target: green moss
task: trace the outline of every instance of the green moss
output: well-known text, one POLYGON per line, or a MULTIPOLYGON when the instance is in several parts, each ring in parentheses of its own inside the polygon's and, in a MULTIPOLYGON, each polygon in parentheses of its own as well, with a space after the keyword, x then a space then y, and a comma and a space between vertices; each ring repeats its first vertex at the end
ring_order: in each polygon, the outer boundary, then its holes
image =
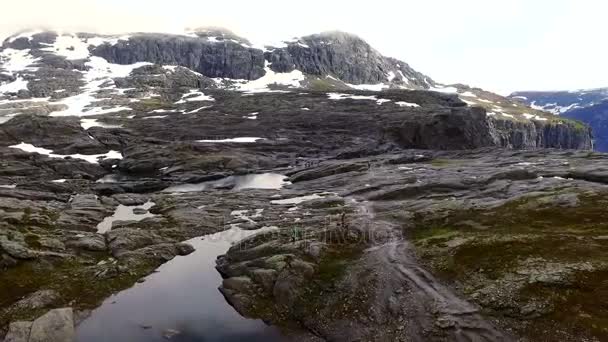
POLYGON ((30 247, 35 248, 40 248, 40 243, 39 241, 41 237, 35 234, 26 234, 25 237, 25 241, 30 247))
POLYGON ((589 128, 586 124, 580 121, 572 119, 560 117, 560 118, 555 120, 558 122, 564 124, 566 124, 574 128, 576 131, 581 132, 586 132, 590 129, 589 128))
POLYGON ((321 283, 321 285, 330 285, 340 280, 345 273, 348 266, 353 263, 353 260, 357 259, 362 251, 354 246, 345 246, 344 249, 335 250, 325 255, 319 264, 319 266, 315 276, 321 283))
POLYGON ((438 159, 434 159, 429 163, 433 166, 437 167, 456 166, 461 164, 465 162, 461 160, 451 159, 446 159, 436 158, 438 159))
POLYGON ((24 225, 30 224, 31 220, 31 216, 33 212, 31 208, 29 207, 25 207, 23 213, 22 218, 21 220, 24 225))
POLYGON ((608 269, 594 272, 579 272, 573 277, 569 286, 563 287, 548 286, 541 284, 530 284, 522 291, 522 295, 528 298, 545 298, 555 307, 549 314, 538 319, 539 323, 526 326, 525 333, 533 340, 537 341, 546 340, 546 327, 559 322, 560 327, 577 332, 578 336, 591 336, 600 341, 606 340, 608 336, 608 318, 606 304, 608 300, 608 269))
MULTIPOLYGON (((57 305, 73 306, 77 309, 92 309, 99 305, 101 301, 113 293, 131 286, 139 279, 148 274, 158 265, 147 262, 129 268, 128 272, 116 273, 114 277, 97 278, 95 274, 100 269, 90 266, 90 262, 84 263, 71 259, 67 259, 52 262, 44 261, 28 261, 22 262, 17 266, 0 272, 0 307, 8 308, 19 299, 39 290, 56 290, 60 295, 60 301, 57 305)), ((30 310, 26 309, 12 310, 6 309, 0 312, 0 326, 4 326, 11 321, 20 320, 30 320, 42 314, 46 310, 30 310)))
POLYGON ((422 229, 417 229, 413 236, 414 241, 422 243, 439 239, 440 240, 449 239, 455 236, 459 235, 459 233, 450 228, 439 226, 433 226, 433 227, 422 229))
POLYGON ((328 91, 333 90, 337 87, 330 82, 325 79, 316 79, 311 81, 310 82, 310 90, 317 91, 328 91))
MULTIPOLYGON (((608 235, 608 196, 604 194, 578 194, 578 206, 556 206, 553 201, 558 193, 523 198, 492 209, 480 210, 455 210, 435 219, 416 217, 413 231, 407 230, 413 240, 421 259, 442 279, 450 283, 459 284, 470 290, 517 273, 519 268, 530 260, 538 260, 542 263, 549 262, 559 265, 588 263, 594 265, 608 265, 608 240, 604 237, 608 235)), ((513 299, 523 306, 530 302, 547 302, 552 309, 548 315, 530 321, 529 325, 517 327, 523 335, 533 340, 541 340, 546 331, 555 327, 571 336, 597 337, 601 340, 608 339, 606 308, 604 303, 608 302, 608 271, 600 267, 594 272, 579 272, 569 285, 552 286, 540 284, 528 285, 521 292, 517 292, 513 299)))

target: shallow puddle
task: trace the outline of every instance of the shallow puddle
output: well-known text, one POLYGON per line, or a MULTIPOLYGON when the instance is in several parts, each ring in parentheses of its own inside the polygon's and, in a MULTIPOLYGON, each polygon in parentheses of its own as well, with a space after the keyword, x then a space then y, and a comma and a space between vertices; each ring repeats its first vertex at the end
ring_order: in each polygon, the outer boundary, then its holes
POLYGON ((97 226, 97 233, 103 234, 110 230, 111 230, 113 223, 117 221, 140 221, 147 218, 156 216, 155 215, 147 211, 156 204, 150 201, 149 201, 144 204, 140 205, 132 206, 119 205, 116 209, 113 215, 107 217, 101 222, 97 226), (133 212, 137 209, 142 209, 146 211, 146 212, 142 214, 137 214, 133 212))
POLYGON ((229 189, 237 191, 247 189, 280 189, 284 186, 290 184, 286 179, 287 177, 283 175, 274 173, 266 173, 262 174, 254 174, 228 177, 215 181, 210 181, 193 184, 183 184, 170 187, 162 191, 169 193, 194 192, 223 188, 229 189))
MULTIPOLYGON (((221 277, 214 267, 217 256, 224 254, 234 242, 261 231, 246 231, 235 227, 226 231, 188 241, 196 248, 195 252, 187 256, 177 257, 158 268, 157 272, 148 276, 144 282, 109 298, 86 320, 77 327, 77 342, 104 342, 108 341, 151 342, 168 341, 163 335, 167 333, 175 334, 169 341, 186 342, 263 342, 284 341, 277 329, 266 325, 262 321, 247 319, 239 315, 225 300, 218 289, 221 282, 221 277)), ((273 228, 262 228, 267 231, 273 228)))

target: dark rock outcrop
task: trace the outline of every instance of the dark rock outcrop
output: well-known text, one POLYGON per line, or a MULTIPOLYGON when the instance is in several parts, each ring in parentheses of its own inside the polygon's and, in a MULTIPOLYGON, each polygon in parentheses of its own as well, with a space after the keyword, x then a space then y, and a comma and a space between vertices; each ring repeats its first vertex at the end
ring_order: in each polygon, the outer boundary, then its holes
POLYGON ((512 99, 520 101, 528 105, 557 114, 561 116, 579 121, 589 125, 594 133, 594 149, 601 151, 608 151, 608 88, 601 88, 597 89, 590 89, 571 91, 530 91, 516 92, 510 95, 512 99))
POLYGON ((99 46, 92 50, 93 55, 104 58, 110 62, 120 64, 132 64, 138 62, 150 62, 163 65, 179 65, 201 73, 208 77, 216 77, 238 79, 256 79, 264 76, 264 56, 262 51, 245 46, 231 40, 211 41, 205 38, 158 34, 138 34, 118 42, 114 45, 105 44, 99 46))
POLYGON ((437 149, 443 150, 450 149, 467 149, 493 146, 490 127, 484 110, 480 108, 452 108, 451 110, 432 114, 424 113, 408 116, 403 122, 387 127, 387 131, 392 135, 399 146, 404 148, 437 149))
POLYGON ((574 149, 591 150, 593 145, 591 130, 589 127, 577 122, 570 121, 566 121, 558 123, 554 122, 532 121, 525 122, 510 120, 498 120, 490 117, 488 121, 491 128, 491 133, 495 140, 496 145, 502 147, 517 149, 551 148, 564 149, 574 149))
POLYGON ((407 85, 423 89, 435 84, 429 77, 412 69, 404 62, 383 56, 362 39, 354 35, 337 31, 305 36, 294 42, 289 42, 286 48, 273 49, 266 53, 266 57, 271 63, 271 69, 278 72, 288 72, 296 69, 308 74, 321 76, 332 75, 347 83, 358 84, 370 84, 387 83, 387 78, 390 72, 396 84, 407 85))

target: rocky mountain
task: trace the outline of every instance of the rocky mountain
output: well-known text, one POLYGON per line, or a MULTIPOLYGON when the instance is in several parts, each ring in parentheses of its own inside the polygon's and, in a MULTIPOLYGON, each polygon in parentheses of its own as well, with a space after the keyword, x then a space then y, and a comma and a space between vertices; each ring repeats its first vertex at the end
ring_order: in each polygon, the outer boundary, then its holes
POLYGON ((536 109, 550 112, 554 114, 584 122, 590 126, 594 132, 594 137, 595 141, 594 148, 599 151, 608 151, 608 129, 606 125, 607 116, 606 111, 606 103, 608 100, 608 88, 593 89, 572 91, 538 92, 531 91, 525 92, 515 92, 508 97, 531 106, 536 109))
POLYGON ((605 152, 608 151, 608 100, 587 107, 571 109, 563 114, 566 117, 586 123, 593 129, 594 135, 594 150, 605 152))
POLYGON ((586 128, 563 118, 557 118, 521 105, 498 95, 463 85, 445 86, 414 70, 404 62, 383 56, 360 38, 341 32, 330 32, 312 35, 282 42, 280 46, 255 47, 248 41, 225 30, 215 28, 195 30, 184 35, 140 33, 117 36, 105 36, 86 34, 60 34, 53 32, 27 32, 7 38, 0 53, 0 69, 4 81, 0 87, 0 122, 22 113, 29 113, 56 116, 75 115, 80 116, 133 111, 137 103, 148 102, 175 103, 190 94, 194 96, 204 89, 222 89, 246 92, 285 91, 296 88, 330 92, 351 90, 376 91, 391 89, 416 90, 428 90, 456 94, 465 104, 484 108, 496 145, 517 148, 551 147, 564 148, 588 148, 590 144, 586 128))
POLYGON ((8 341, 84 342, 189 340, 338 341, 602 341, 608 338, 604 323, 606 309, 608 157, 591 151, 591 129, 580 122, 531 108, 520 102, 465 85, 442 85, 410 68, 406 63, 381 55, 358 37, 338 32, 301 37, 275 46, 256 46, 224 29, 199 29, 179 35, 136 33, 118 36, 27 31, 6 39, 0 52, 0 312, 0 337, 8 341))
POLYGON ((525 91, 512 93, 509 97, 515 99, 520 100, 528 104, 537 109, 550 112, 558 115, 567 113, 571 110, 589 107, 600 103, 608 99, 608 88, 569 91, 525 91))

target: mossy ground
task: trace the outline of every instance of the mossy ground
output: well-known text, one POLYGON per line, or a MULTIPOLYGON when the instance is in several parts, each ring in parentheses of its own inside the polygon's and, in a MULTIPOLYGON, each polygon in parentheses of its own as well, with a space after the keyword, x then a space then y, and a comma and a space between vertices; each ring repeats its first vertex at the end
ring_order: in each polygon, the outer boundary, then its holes
MULTIPOLYGON (((569 272, 562 281, 554 284, 530 281, 522 286, 514 296, 516 303, 522 307, 531 302, 538 301, 549 303, 550 310, 537 317, 515 317, 522 322, 514 327, 518 333, 535 341, 569 341, 581 338, 608 340, 608 263, 608 194, 579 194, 579 203, 573 206, 555 206, 541 197, 530 197, 510 202, 495 209, 453 211, 440 219, 417 218, 414 229, 408 232, 415 244, 421 260, 426 263, 444 280, 457 286, 467 296, 487 285, 507 286, 503 280, 509 275, 522 275, 517 271, 529 260, 540 260, 540 265, 568 265, 585 263, 593 266, 591 270, 577 270, 569 272)), ((500 317, 504 314, 498 307, 483 307, 490 314, 500 317)), ((499 290, 506 292, 511 290, 505 287, 499 290)))
POLYGON ((122 272, 117 272, 110 277, 97 277, 96 274, 101 268, 95 267, 98 257, 91 256, 86 258, 78 259, 73 258, 67 259, 26 261, 22 262, 17 266, 0 272, 0 306, 7 309, 0 311, 0 327, 5 326, 12 321, 21 320, 31 320, 44 313, 48 308, 36 310, 24 309, 13 310, 10 306, 20 299, 39 290, 54 290, 61 296, 54 306, 71 306, 77 309, 92 309, 98 306, 105 298, 118 291, 132 286, 137 280, 153 271, 158 265, 146 262, 141 263, 122 272))

